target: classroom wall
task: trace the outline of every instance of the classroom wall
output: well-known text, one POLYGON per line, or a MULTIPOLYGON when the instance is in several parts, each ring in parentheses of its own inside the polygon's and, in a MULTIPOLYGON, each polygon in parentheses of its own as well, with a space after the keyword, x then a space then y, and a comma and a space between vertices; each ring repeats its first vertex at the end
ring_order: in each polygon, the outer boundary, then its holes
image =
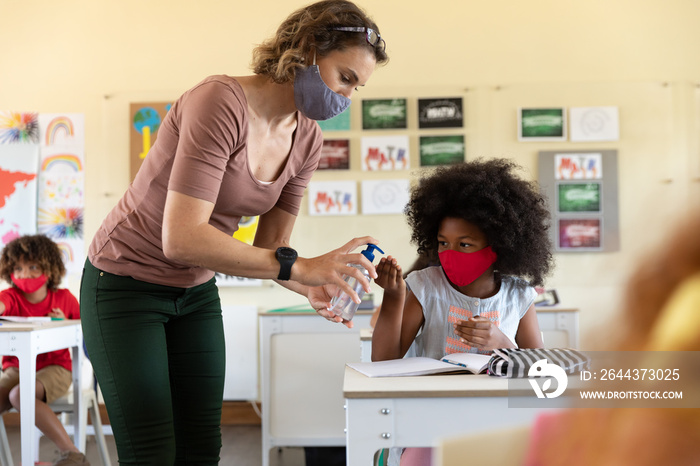
MULTIPOLYGON (((685 0, 544 0, 488 2, 473 0, 448 1, 363 0, 358 3, 367 9, 379 25, 391 59, 354 97, 351 172, 318 172, 314 180, 361 179, 388 177, 416 179, 420 171, 417 158, 416 99, 420 97, 464 96, 467 157, 511 157, 525 167, 527 177, 537 177, 537 154, 539 150, 616 149, 618 154, 621 251, 608 253, 556 254, 557 267, 546 286, 557 289, 564 304, 580 308, 583 348, 592 348, 594 332, 609 325, 617 310, 623 285, 640 257, 700 196, 700 27, 700 2, 685 0), (615 105, 620 109, 621 137, 618 142, 602 144, 517 142, 516 123, 517 106, 571 106, 615 105), (412 157, 410 171, 378 175, 359 171, 359 108, 361 98, 408 97, 412 157)), ((0 43, 5 44, 0 60, 0 110, 85 113, 86 125, 86 244, 129 183, 128 103, 171 100, 209 74, 248 75, 252 47, 272 34, 291 10, 308 2, 299 0, 259 0, 255 2, 199 1, 74 0, 66 2, 29 0, 0 2, 0 43)), ((304 203, 291 243, 304 256, 318 255, 343 244, 353 236, 372 235, 407 268, 416 257, 403 216, 310 217, 304 203)), ((221 294, 225 304, 253 304, 267 309, 306 301, 268 281, 260 288, 224 289, 221 294)), ((70 277, 68 285, 77 295, 79 277, 70 277)))

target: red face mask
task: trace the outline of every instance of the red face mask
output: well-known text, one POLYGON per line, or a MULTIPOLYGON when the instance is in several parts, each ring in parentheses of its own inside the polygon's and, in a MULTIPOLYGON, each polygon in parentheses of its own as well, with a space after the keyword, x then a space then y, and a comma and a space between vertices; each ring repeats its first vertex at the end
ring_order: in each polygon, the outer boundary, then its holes
POLYGON ((38 290, 47 282, 47 278, 45 274, 40 275, 39 277, 33 278, 18 278, 13 274, 11 274, 11 278, 14 284, 22 291, 28 294, 32 293, 38 290))
POLYGON ((449 249, 439 253, 439 257, 442 267, 450 281, 457 286, 465 286, 471 283, 484 273, 498 258, 489 246, 478 251, 471 253, 460 252, 449 249))

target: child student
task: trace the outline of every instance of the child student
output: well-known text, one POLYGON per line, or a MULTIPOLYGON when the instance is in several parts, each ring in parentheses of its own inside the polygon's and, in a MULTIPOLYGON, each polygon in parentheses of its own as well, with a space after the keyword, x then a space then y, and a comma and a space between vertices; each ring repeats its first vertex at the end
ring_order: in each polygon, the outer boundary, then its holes
MULTIPOLYGON (((418 245, 418 252, 438 261, 441 266, 424 268, 410 273, 404 282, 400 267, 392 256, 382 258, 376 269, 379 277, 374 281, 384 289, 383 302, 373 333, 372 360, 377 361, 401 358, 405 356, 423 356, 438 359, 453 352, 471 352, 488 353, 497 348, 539 348, 543 346, 534 304, 536 292, 531 285, 542 285, 552 263, 551 244, 548 236, 549 214, 546 204, 536 185, 516 176, 517 165, 504 158, 485 161, 479 160, 439 168, 423 178, 413 190, 405 211, 412 230, 411 241, 418 245)), ((402 457, 401 464, 430 464, 430 449, 408 449, 402 457)), ((397 464, 396 451, 392 449, 388 464, 397 464)))
MULTIPOLYGON (((49 316, 57 318, 80 319, 79 303, 69 290, 57 288, 66 272, 58 246, 48 237, 41 235, 26 235, 13 240, 5 246, 0 257, 0 277, 13 286, 0 292, 0 315, 15 316, 49 316)), ((71 441, 61 422, 48 404, 65 394, 72 381, 72 364, 68 348, 38 355, 36 362, 36 426, 62 451, 53 466, 90 465, 85 457, 71 441)), ((18 358, 5 355, 2 359, 2 374, 0 378, 0 414, 12 407, 20 411, 19 371, 18 358)))

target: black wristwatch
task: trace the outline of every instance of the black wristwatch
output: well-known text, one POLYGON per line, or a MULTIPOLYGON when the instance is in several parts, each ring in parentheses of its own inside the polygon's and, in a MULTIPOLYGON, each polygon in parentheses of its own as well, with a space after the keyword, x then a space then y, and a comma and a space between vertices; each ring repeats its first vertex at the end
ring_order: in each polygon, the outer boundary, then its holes
POLYGON ((276 259, 280 262, 280 271, 277 280, 289 280, 291 273, 291 269, 298 256, 297 252, 293 249, 288 247, 280 247, 276 250, 275 255, 276 259))

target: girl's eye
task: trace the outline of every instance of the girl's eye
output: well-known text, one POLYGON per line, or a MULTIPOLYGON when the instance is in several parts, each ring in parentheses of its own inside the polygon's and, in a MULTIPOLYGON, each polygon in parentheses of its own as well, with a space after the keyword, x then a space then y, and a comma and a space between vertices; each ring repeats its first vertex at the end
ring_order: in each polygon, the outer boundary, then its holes
POLYGON ((465 249, 470 247, 472 245, 469 243, 460 243, 460 247, 465 248, 465 249))

